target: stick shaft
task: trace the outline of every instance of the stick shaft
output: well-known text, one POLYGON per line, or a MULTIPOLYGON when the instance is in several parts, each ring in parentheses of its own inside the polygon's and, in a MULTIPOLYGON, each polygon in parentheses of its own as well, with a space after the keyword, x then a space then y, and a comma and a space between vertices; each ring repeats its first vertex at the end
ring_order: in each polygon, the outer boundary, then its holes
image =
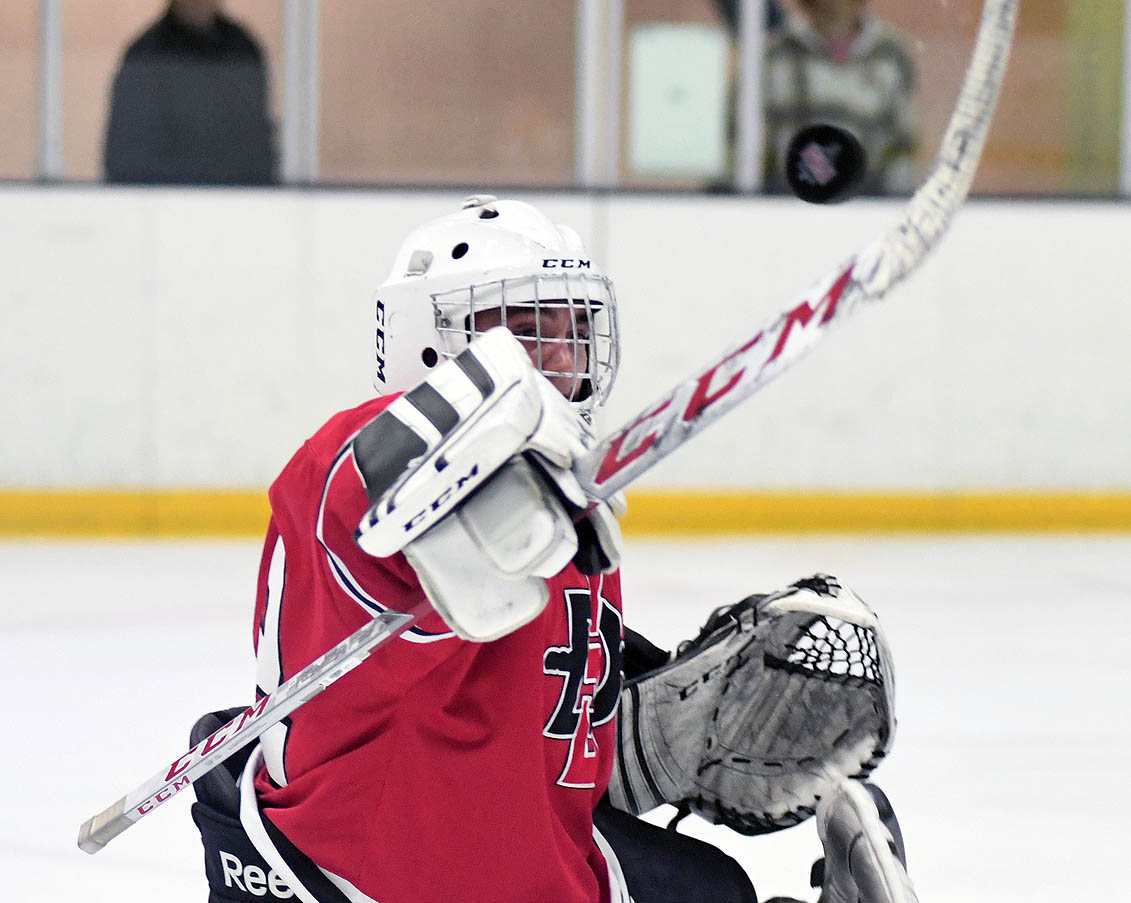
POLYGON ((796 303, 744 342, 732 348, 668 392, 598 444, 574 465, 573 471, 592 498, 608 498, 808 354, 830 329, 848 319, 865 302, 878 301, 913 271, 940 240, 969 191, 984 146, 1007 63, 1019 0, 985 0, 978 35, 960 92, 931 173, 915 193, 898 222, 843 265, 816 282, 796 303))
POLYGON ((378 614, 355 632, 244 711, 103 811, 89 819, 80 828, 77 845, 86 852, 94 853, 139 820, 261 735, 268 729, 357 666, 378 646, 399 635, 410 626, 420 613, 390 612, 378 614))

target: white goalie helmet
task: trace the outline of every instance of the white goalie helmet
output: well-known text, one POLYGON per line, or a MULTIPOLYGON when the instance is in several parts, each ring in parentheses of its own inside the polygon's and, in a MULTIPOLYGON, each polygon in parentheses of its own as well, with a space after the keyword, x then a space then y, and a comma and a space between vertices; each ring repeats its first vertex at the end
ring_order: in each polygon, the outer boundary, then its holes
POLYGON ((500 310, 501 322, 517 310, 533 310, 530 326, 519 338, 526 344, 537 367, 561 386, 563 378, 573 379, 567 397, 585 411, 604 404, 615 378, 619 361, 619 343, 615 297, 612 282, 600 272, 573 228, 553 223, 530 204, 483 195, 468 198, 459 212, 425 223, 408 236, 397 253, 390 275, 376 293, 376 352, 374 385, 383 393, 408 390, 421 382, 438 363, 459 353, 474 336, 499 322, 476 324, 482 312, 500 310), (541 311, 566 310, 564 335, 543 336, 541 311), (559 369, 549 369, 541 363, 551 346, 567 344, 573 361, 572 372, 561 370, 561 351, 552 355, 559 369))

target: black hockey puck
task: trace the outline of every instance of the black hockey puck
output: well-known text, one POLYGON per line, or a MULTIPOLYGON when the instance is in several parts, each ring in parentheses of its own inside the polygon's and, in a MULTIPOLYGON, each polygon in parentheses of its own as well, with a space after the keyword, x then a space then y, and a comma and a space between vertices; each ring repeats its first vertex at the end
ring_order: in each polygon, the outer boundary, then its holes
POLYGON ((802 129, 791 140, 786 153, 785 166, 786 180, 795 195, 806 202, 820 204, 840 202, 848 198, 862 181, 867 166, 865 151, 857 138, 846 130, 829 124, 815 124, 802 129))

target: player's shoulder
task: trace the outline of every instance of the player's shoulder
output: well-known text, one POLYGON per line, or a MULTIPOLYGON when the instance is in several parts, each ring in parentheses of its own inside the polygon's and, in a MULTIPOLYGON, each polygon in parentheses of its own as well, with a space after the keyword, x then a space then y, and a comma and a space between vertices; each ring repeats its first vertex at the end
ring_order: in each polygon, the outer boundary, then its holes
POLYGON ((349 440, 398 397, 399 393, 394 393, 371 398, 354 407, 340 411, 329 418, 315 433, 309 441, 318 445, 331 445, 337 450, 349 440))
POLYGON ((396 398, 396 393, 369 399, 354 407, 337 412, 324 422, 300 447, 284 470, 284 474, 299 467, 306 468, 313 466, 315 470, 325 471, 337 460, 348 444, 363 428, 396 398))

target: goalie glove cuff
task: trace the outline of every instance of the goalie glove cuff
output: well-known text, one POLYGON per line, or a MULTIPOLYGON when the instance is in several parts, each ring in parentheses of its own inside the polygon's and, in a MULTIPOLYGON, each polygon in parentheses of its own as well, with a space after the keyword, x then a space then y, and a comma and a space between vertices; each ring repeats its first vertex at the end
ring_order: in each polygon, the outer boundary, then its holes
POLYGON ((614 571, 619 567, 623 540, 617 518, 625 513, 626 508, 623 493, 617 493, 607 501, 592 501, 587 497, 578 480, 571 470, 557 466, 539 454, 527 454, 544 478, 556 491, 562 504, 575 527, 577 549, 572 561, 581 573, 590 576, 614 571))

